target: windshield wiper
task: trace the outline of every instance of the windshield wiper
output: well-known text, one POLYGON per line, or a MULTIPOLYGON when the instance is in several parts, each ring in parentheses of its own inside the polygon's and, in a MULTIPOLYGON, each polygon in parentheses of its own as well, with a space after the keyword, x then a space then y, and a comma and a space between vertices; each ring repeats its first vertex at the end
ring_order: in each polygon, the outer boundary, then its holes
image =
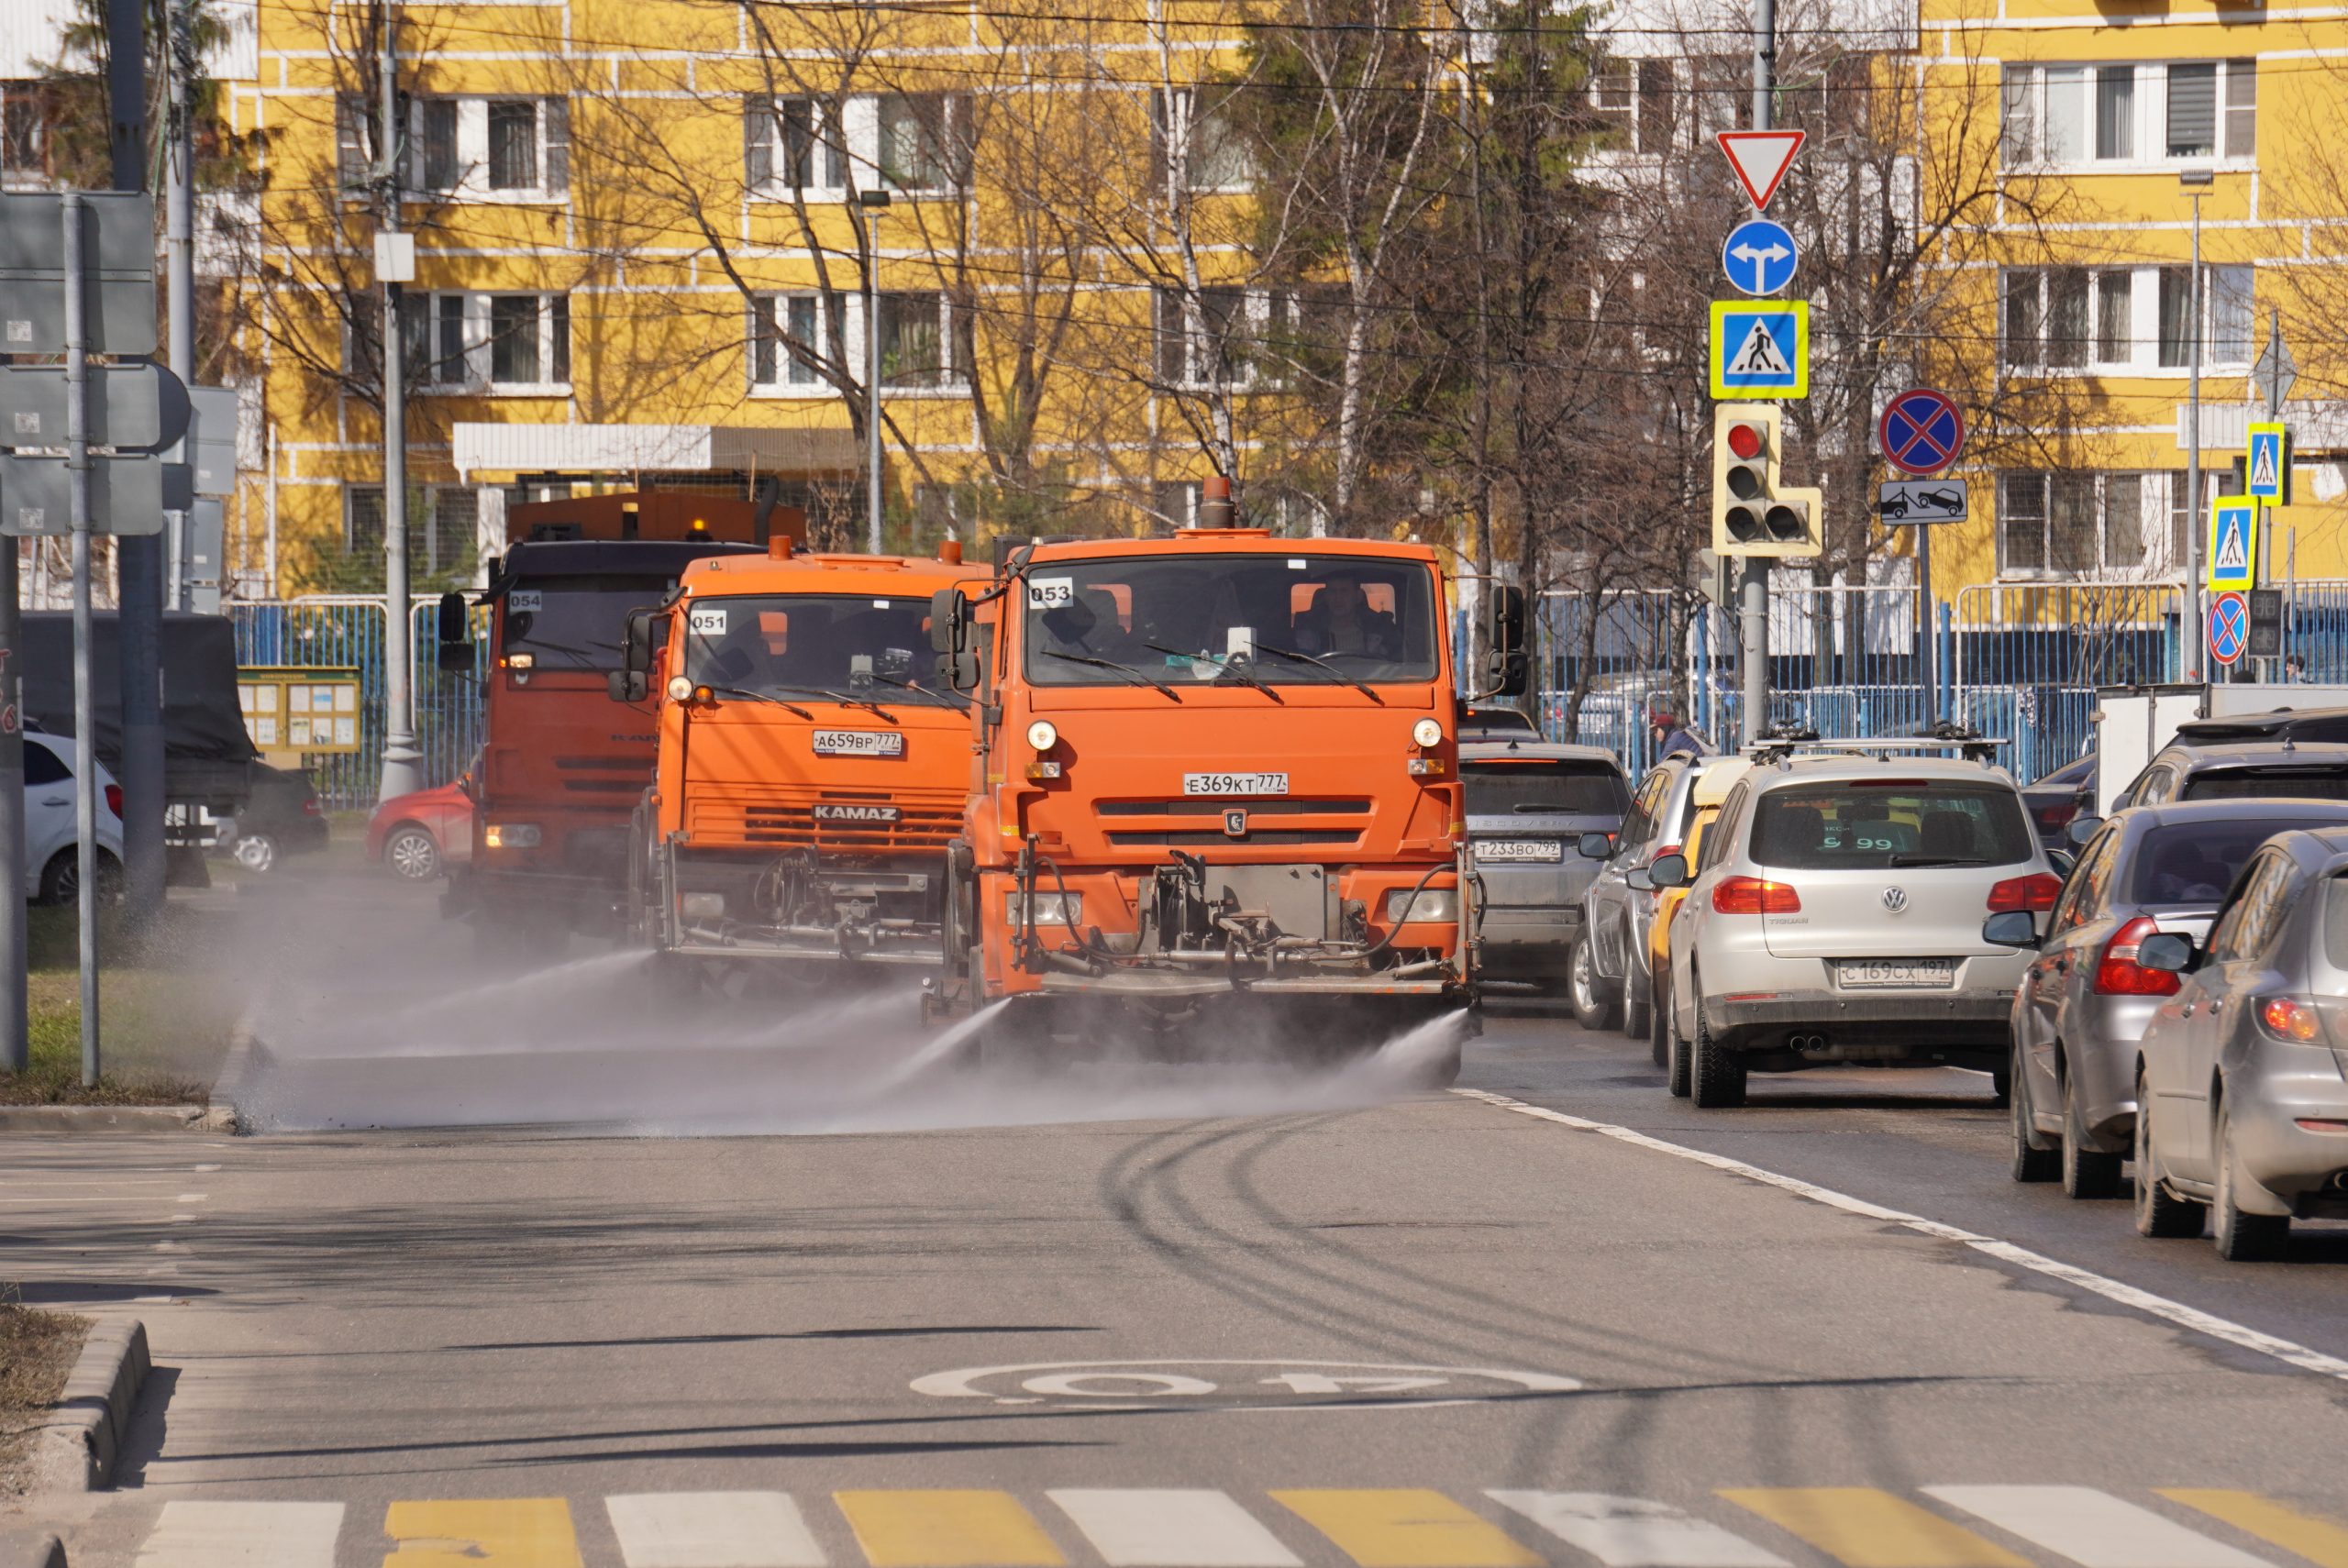
POLYGON ((827 700, 849 706, 865 708, 891 724, 900 723, 894 715, 870 701, 829 689, 795 683, 778 683, 779 689, 795 690, 820 696, 827 700))
POLYGON ((901 680, 875 674, 872 679, 900 689, 957 703, 967 710, 970 705, 970 699, 958 692, 937 690, 909 680, 901 680))
POLYGON ((1221 672, 1235 676, 1246 684, 1264 692, 1277 702, 1284 704, 1285 701, 1278 692, 1246 669, 1243 663, 1230 658, 1218 660, 1210 657, 1189 655, 1178 649, 1146 642, 1145 646, 1165 655, 1194 663, 1202 661, 1215 666, 1221 672))
POLYGON ((1181 701, 1180 693, 1172 687, 1126 665, 1095 656, 1073 654, 1049 649, 1038 650, 1047 657, 1110 670, 1126 678, 1129 681, 1148 686, 1162 692, 1177 702, 1181 701))
POLYGON ((1254 645, 1258 651, 1306 663, 1327 672, 1336 679, 1352 686, 1383 706, 1383 699, 1374 688, 1321 658, 1307 653, 1258 642, 1254 645))
POLYGON ((814 716, 812 712, 782 699, 751 690, 727 686, 710 687, 713 691, 737 697, 763 701, 781 706, 803 718, 812 722, 814 716))
POLYGON ((1920 854, 1895 854, 1888 857, 1888 864, 1891 867, 1911 868, 1975 867, 1991 864, 1987 858, 1978 857, 1931 856, 1920 854))

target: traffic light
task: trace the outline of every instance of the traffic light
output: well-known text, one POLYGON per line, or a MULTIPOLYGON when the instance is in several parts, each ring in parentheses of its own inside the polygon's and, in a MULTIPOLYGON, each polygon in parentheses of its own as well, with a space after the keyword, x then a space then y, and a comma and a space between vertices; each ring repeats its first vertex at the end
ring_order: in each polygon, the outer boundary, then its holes
POLYGON ((1712 547, 1719 555, 1732 557, 1808 557, 1822 553, 1822 508, 1821 492, 1817 489, 1783 487, 1778 480, 1783 413, 1774 405, 1760 403, 1723 403, 1715 408, 1712 547))

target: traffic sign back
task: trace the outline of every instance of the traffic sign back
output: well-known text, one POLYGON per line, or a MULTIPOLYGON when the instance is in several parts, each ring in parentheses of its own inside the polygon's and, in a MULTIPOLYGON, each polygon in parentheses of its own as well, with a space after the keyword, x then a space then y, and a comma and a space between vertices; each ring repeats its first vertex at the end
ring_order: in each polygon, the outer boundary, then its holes
POLYGON ((1892 397, 1878 423, 1878 442, 1885 458, 1892 467, 1914 475, 1933 474, 1955 461, 1964 444, 1965 427, 1961 412, 1946 394, 1929 389, 1912 389, 1892 397))

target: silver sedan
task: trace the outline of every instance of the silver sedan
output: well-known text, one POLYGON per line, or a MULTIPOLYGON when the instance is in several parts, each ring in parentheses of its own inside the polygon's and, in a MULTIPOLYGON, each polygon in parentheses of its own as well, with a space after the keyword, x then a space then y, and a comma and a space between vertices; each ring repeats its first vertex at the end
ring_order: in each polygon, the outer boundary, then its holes
POLYGON ((2141 940, 2158 931, 2200 939, 2227 888, 2263 842, 2281 832, 2348 824, 2348 803, 2245 799, 2141 807, 2116 812, 2088 840, 2041 938, 2026 919, 1998 915, 1984 925, 1985 938, 2035 951, 2012 1003, 2011 1174, 2020 1182, 2059 1179, 2074 1198, 2115 1198, 2134 1131, 2136 1046, 2154 1011, 2180 988, 2176 975, 2145 967, 2138 961, 2141 940))
POLYGON ((2218 911, 2204 946, 2171 932, 2149 935, 2139 944, 2138 962, 2146 968, 2183 976, 2180 990, 2161 1004, 2140 1043, 2135 1146, 2138 1230, 2148 1236, 2196 1236, 2213 1217, 2218 1252, 2234 1261, 2279 1253, 2294 1219, 2348 1216, 2348 828, 2280 834, 2257 851, 2218 911))

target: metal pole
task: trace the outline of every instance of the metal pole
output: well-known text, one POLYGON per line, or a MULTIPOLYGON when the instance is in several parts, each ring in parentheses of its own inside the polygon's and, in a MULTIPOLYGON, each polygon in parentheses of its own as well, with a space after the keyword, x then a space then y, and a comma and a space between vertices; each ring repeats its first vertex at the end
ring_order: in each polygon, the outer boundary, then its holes
POLYGON ((1937 722, 1945 716, 1942 702, 1938 627, 1932 578, 1931 525, 1920 525, 1914 527, 1919 601, 1918 615, 1920 650, 1922 655, 1922 679, 1927 695, 1927 722, 1937 722))
POLYGON ((2202 649, 2207 632, 2202 593, 2202 539, 2207 510, 2202 491, 2201 469, 2200 379, 2201 375, 2200 288, 2201 195, 2197 190, 2192 194, 2191 260, 2188 287, 2188 456, 2187 519, 2187 574, 2184 597, 2188 623, 2183 641, 2185 678, 2189 682, 2205 679, 2202 649))
MULTIPOLYGON (((85 325, 82 198, 69 191, 62 195, 62 256, 65 289, 67 439, 72 549, 74 693, 74 786, 77 828, 77 905, 81 1013, 82 1082, 94 1088, 100 1075, 97 928, 98 889, 96 760, 92 683, 91 482, 87 417, 87 329, 85 325)), ((19 896, 17 889, 5 889, 10 899, 19 896)))
MULTIPOLYGON (((423 788, 413 727, 413 663, 410 646, 411 607, 404 452, 404 372, 401 322, 401 285, 382 281, 382 339, 385 589, 385 744, 378 800, 386 801, 423 788)), ((394 234, 400 229, 402 127, 399 122, 394 6, 382 0, 379 39, 381 230, 394 234)))
POLYGON ((860 194, 865 220, 867 302, 866 319, 868 422, 868 551, 875 555, 881 553, 883 492, 880 385, 880 326, 878 269, 880 255, 878 226, 889 204, 886 192, 869 192, 860 194))
POLYGON ((18 539, 0 538, 0 886, 19 891, 0 900, 0 1071, 24 1073, 29 1066, 27 980, 27 915, 21 892, 25 880, 25 838, 20 678, 15 668, 21 627, 19 609, 20 561, 18 539))
MULTIPOLYGON (((1740 654, 1744 699, 1741 728, 1744 745, 1756 745, 1767 730, 1769 697, 1767 567, 1760 558, 1746 558, 1743 560, 1740 591, 1740 654)), ((1753 0, 1753 129, 1771 129, 1773 120, 1774 65, 1774 0, 1753 0)))
MULTIPOLYGON (((193 137, 189 79, 194 67, 186 0, 172 0, 166 6, 171 32, 162 54, 169 84, 167 133, 164 141, 166 192, 166 270, 169 365, 185 385, 196 381, 193 292, 193 137)), ((172 611, 183 610, 187 513, 175 510, 167 513, 172 557, 167 576, 166 604, 172 611)), ((184 439, 166 454, 165 461, 187 464, 193 456, 184 439)))

